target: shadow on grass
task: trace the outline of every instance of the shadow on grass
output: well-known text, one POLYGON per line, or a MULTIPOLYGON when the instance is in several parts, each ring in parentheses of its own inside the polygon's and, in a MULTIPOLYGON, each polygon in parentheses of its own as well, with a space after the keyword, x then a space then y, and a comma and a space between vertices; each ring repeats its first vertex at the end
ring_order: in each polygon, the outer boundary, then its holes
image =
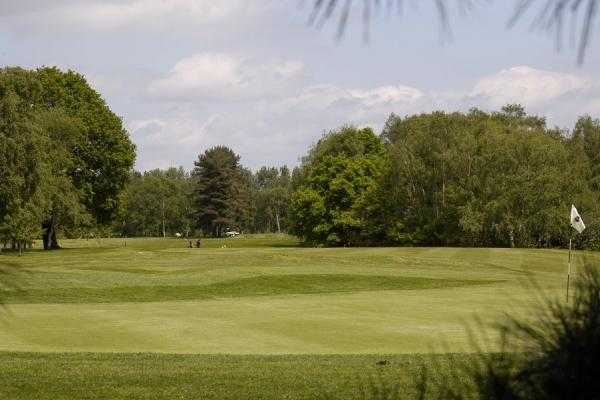
POLYGON ((365 400, 434 399, 466 400, 471 399, 494 400, 600 399, 600 316, 600 272, 597 265, 587 258, 584 263, 583 273, 576 282, 572 301, 546 299, 543 305, 538 306, 535 320, 522 320, 509 317, 496 325, 501 337, 501 352, 491 354, 483 351, 474 340, 479 355, 467 360, 448 356, 445 362, 430 366, 424 364, 420 378, 415 380, 413 393, 399 392, 387 382, 370 380, 368 384, 360 384, 357 390, 365 400))
POLYGON ((436 279, 416 277, 337 274, 294 274, 290 275, 263 275, 214 283, 209 285, 137 286, 127 286, 104 288, 77 287, 63 288, 31 289, 21 292, 7 292, 6 302, 14 303, 105 303, 128 302, 156 302, 182 300, 192 300, 265 296, 301 295, 363 292, 368 291, 397 290, 412 290, 435 289, 493 284, 500 281, 480 280, 436 279))
POLYGON ((24 294, 26 292, 21 289, 21 284, 27 272, 22 270, 16 263, 8 262, 4 260, 0 260, 0 320, 3 315, 9 312, 7 305, 10 299, 24 294))

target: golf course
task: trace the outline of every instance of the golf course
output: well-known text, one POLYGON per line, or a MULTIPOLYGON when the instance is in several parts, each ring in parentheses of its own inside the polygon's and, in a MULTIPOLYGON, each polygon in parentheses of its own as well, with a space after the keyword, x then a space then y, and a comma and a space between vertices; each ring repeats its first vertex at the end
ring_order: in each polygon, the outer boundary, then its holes
POLYGON ((440 354, 473 352, 474 339, 488 351, 497 350, 494 324, 506 315, 525 317, 545 297, 564 296, 567 252, 563 250, 471 248, 304 248, 290 235, 245 235, 230 239, 206 239, 201 248, 190 248, 184 239, 99 239, 62 241, 64 249, 53 252, 32 250, 19 257, 15 252, 0 252, 0 263, 11 275, 13 286, 2 295, 5 305, 0 326, 0 397, 26 399, 106 398, 115 399, 177 398, 240 398, 246 392, 249 398, 314 398, 315 392, 352 393, 360 376, 409 382, 420 364, 433 362, 440 354))

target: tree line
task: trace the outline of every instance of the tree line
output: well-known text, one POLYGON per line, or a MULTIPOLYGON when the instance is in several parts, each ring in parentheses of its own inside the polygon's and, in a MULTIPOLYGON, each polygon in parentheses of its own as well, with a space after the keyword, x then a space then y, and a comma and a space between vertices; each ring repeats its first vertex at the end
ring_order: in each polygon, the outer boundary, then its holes
POLYGON ((124 204, 131 204, 130 222, 142 215, 149 219, 147 224, 127 233, 131 235, 163 235, 160 215, 174 215, 165 226, 191 233, 219 236, 228 228, 248 232, 287 232, 297 235, 307 244, 335 246, 386 245, 544 247, 564 247, 572 236, 577 246, 600 248, 600 121, 581 116, 570 132, 548 127, 544 118, 530 115, 519 105, 507 105, 501 111, 488 113, 475 109, 468 112, 438 112, 402 117, 391 115, 379 135, 369 128, 345 126, 327 133, 311 147, 297 168, 263 167, 254 172, 243 167, 233 150, 220 146, 208 150, 199 156, 192 171, 170 170, 172 179, 189 182, 181 185, 179 202, 168 200, 177 192, 165 185, 152 183, 156 174, 170 174, 158 171, 135 173, 128 190, 139 193, 145 201, 129 200, 124 204), (569 208, 573 202, 582 210, 588 228, 583 235, 573 236, 568 223, 569 208), (180 207, 161 213, 160 206, 180 207), (159 187, 165 187, 163 195, 157 192, 159 187))
POLYGON ((216 146, 199 155, 193 170, 189 172, 180 167, 163 170, 158 169, 144 172, 132 171, 129 183, 122 194, 118 215, 112 227, 116 234, 126 236, 172 236, 178 233, 185 237, 199 236, 201 235, 219 237, 229 230, 248 233, 265 232, 288 232, 290 228, 289 221, 289 201, 292 191, 290 170, 286 167, 263 167, 254 172, 240 165, 240 157, 232 150, 223 146, 216 146))
POLYGON ((576 246, 600 249, 600 121, 584 115, 569 132, 547 126, 544 118, 527 114, 520 105, 509 105, 496 112, 434 112, 402 117, 392 114, 379 134, 368 128, 342 126, 323 135, 294 168, 266 166, 253 171, 245 167, 234 150, 220 145, 200 153, 191 172, 181 168, 134 172, 135 148, 119 119, 79 73, 49 68, 31 70, 9 67, 0 71, 0 246, 21 249, 39 238, 47 250, 58 247, 57 237, 88 237, 92 235, 144 236, 222 236, 228 229, 243 232, 285 232, 295 234, 307 244, 335 246, 379 245, 555 247, 567 246, 571 233, 567 217, 571 203, 577 204, 589 229, 574 238, 576 246))
POLYGON ((508 105, 498 112, 488 113, 475 109, 465 113, 436 112, 405 117, 391 115, 379 137, 369 128, 344 127, 329 133, 313 146, 301 165, 302 181, 291 196, 292 231, 309 243, 337 245, 382 244, 456 246, 553 247, 567 245, 572 233, 567 220, 571 203, 578 204, 589 229, 574 238, 576 244, 590 248, 600 248, 598 230, 600 218, 600 121, 587 116, 579 118, 571 132, 547 127, 544 118, 527 115, 520 105, 508 105))

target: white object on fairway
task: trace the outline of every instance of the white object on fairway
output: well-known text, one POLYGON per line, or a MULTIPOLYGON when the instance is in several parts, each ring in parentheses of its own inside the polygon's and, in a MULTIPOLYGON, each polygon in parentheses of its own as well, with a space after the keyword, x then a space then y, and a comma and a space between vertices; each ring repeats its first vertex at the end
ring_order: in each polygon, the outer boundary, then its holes
POLYGON ((586 228, 584 223, 582 219, 574 205, 572 205, 571 212, 570 221, 571 219, 571 225, 578 233, 582 233, 585 229, 586 228))

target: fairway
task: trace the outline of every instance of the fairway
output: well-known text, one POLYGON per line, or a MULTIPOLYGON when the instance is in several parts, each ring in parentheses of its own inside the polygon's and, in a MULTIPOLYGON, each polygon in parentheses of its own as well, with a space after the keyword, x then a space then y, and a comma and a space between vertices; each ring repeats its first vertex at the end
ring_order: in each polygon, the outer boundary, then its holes
POLYGON ((547 295, 560 295, 564 288, 565 252, 550 250, 441 248, 301 248, 292 237, 261 235, 222 240, 205 240, 202 248, 187 248, 187 241, 172 239, 112 239, 63 241, 64 250, 52 252, 32 251, 20 258, 13 253, 1 253, 0 262, 18 269, 20 291, 11 291, 6 298, 7 309, 0 327, 0 350, 31 352, 111 352, 126 353, 149 352, 201 354, 384 354, 470 351, 470 340, 466 329, 478 318, 486 326, 505 314, 525 315, 542 290, 547 295), (541 288, 532 291, 532 281, 541 288))
MULTIPOLYGON (((328 394, 335 398, 352 398, 372 378, 399 384, 403 393, 411 393, 423 365, 436 373, 446 361, 431 353, 468 353, 474 351, 468 330, 473 327, 486 350, 495 350, 493 323, 506 314, 525 316, 540 296, 563 296, 566 252, 551 250, 442 248, 302 248, 291 236, 255 235, 223 240, 203 240, 203 248, 189 248, 182 239, 134 239, 64 240, 64 250, 46 252, 35 249, 20 257, 14 253, 0 252, 0 264, 14 272, 18 288, 4 293, 5 308, 0 325, 0 397, 10 399, 229 399, 315 399, 328 394)), ((470 354, 458 356, 468 362, 470 354)))

